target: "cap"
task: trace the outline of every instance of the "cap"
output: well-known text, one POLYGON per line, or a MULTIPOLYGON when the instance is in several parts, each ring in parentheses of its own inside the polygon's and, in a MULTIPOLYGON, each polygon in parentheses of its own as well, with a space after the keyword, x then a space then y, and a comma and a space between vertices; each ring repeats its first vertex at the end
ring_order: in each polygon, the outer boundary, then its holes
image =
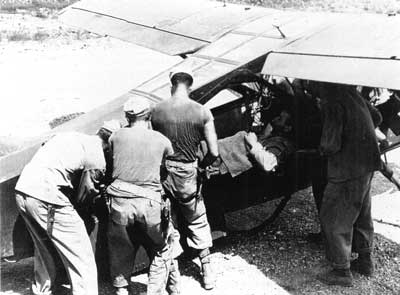
POLYGON ((148 99, 144 97, 140 96, 134 96, 136 97, 132 97, 127 100, 123 107, 124 112, 131 114, 129 115, 141 116, 147 114, 150 110, 150 104, 148 99))
POLYGON ((105 121, 100 129, 103 129, 112 133, 120 129, 121 127, 121 123, 117 120, 111 120, 109 121, 105 121))

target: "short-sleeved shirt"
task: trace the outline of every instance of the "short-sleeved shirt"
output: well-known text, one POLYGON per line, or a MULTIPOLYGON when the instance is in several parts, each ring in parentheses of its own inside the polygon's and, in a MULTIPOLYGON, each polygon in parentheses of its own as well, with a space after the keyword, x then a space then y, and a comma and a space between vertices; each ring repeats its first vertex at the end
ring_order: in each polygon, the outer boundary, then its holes
POLYGON ((74 189, 73 183, 79 183, 82 170, 95 169, 105 171, 106 165, 101 139, 97 136, 93 135, 88 135, 76 132, 70 132, 66 133, 61 133, 53 137, 42 146, 23 170, 16 185, 16 190, 48 203, 65 206, 66 205, 71 205, 71 201, 67 195, 63 193, 63 189, 72 190, 74 189))
POLYGON ((112 178, 154 190, 155 191, 161 191, 160 171, 163 160, 166 156, 173 153, 171 142, 159 132, 149 129, 134 126, 130 128, 123 128, 114 133, 110 138, 110 140, 113 156, 113 167, 112 178))
POLYGON ((171 160, 187 163, 196 161, 197 157, 197 152, 199 147, 200 141, 204 139, 204 125, 211 120, 213 120, 213 117, 209 109, 198 103, 189 99, 182 99, 170 98, 160 103, 153 108, 152 113, 152 125, 154 129, 160 132, 170 139, 175 153, 167 158, 171 160))

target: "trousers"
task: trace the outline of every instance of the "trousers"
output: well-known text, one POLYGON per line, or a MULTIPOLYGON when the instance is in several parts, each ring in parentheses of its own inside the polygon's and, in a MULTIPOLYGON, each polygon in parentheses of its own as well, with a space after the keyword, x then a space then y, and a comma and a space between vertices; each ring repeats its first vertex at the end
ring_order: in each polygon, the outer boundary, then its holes
POLYGON ((73 295, 94 295, 98 294, 97 271, 95 260, 91 244, 84 223, 72 205, 70 206, 63 206, 53 205, 23 194, 17 192, 16 197, 17 206, 22 217, 26 223, 29 232, 34 243, 35 252, 34 259, 34 282, 32 286, 33 293, 46 295, 51 294, 56 294, 55 290, 55 284, 57 268, 57 260, 61 258, 62 263, 66 271, 71 284, 71 290, 73 295))
POLYGON ((167 175, 162 184, 166 194, 170 197, 173 207, 179 210, 184 219, 188 231, 187 240, 188 247, 198 250, 202 250, 212 246, 212 239, 210 226, 207 218, 204 200, 201 196, 200 183, 199 184, 197 165, 194 163, 184 163, 167 160, 165 164, 167 175))
POLYGON ((328 181, 324 194, 320 214, 321 225, 326 238, 327 259, 331 261, 333 267, 337 269, 346 269, 350 268, 350 262, 351 252, 361 253, 372 252, 373 246, 373 237, 374 233, 373 222, 371 214, 371 203, 370 190, 373 173, 372 172, 358 178, 338 183, 328 181))
POLYGON ((143 245, 147 252, 151 262, 150 264, 147 290, 147 294, 151 295, 156 294, 163 294, 169 281, 168 289, 174 289, 175 280, 168 280, 169 274, 175 271, 172 259, 174 252, 172 238, 173 240, 173 226, 169 223, 165 225, 162 215, 164 203, 150 199, 141 197, 127 198, 117 197, 111 195, 111 212, 108 231, 108 240, 110 255, 110 269, 114 287, 127 287, 129 284, 129 279, 133 270, 135 258, 139 245, 143 245))

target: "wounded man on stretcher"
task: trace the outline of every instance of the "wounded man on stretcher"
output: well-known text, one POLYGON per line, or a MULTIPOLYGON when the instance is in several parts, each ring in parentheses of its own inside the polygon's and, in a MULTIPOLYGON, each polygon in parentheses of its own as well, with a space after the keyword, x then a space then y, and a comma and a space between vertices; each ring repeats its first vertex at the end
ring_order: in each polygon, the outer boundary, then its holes
MULTIPOLYGON (((293 130, 291 116, 286 110, 284 110, 268 124, 263 133, 257 136, 254 132, 241 131, 232 136, 218 140, 219 156, 211 166, 207 167, 205 173, 208 178, 219 175, 224 175, 228 174, 233 178, 249 170, 255 166, 266 172, 274 172, 280 164, 286 161, 289 156, 293 153, 295 149, 292 139, 293 130)), ((207 145, 202 142, 199 154, 200 162, 207 153, 207 145)))

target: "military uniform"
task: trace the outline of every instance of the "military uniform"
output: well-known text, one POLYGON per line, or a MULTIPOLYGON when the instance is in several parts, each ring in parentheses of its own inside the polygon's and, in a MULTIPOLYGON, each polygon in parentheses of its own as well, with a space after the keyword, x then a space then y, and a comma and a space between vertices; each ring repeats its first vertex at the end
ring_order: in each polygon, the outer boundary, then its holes
POLYGON ((344 86, 339 90, 331 93, 329 97, 324 97, 322 102, 323 128, 321 142, 321 153, 327 156, 328 164, 328 169, 327 173, 328 183, 325 189, 320 215, 322 228, 326 238, 327 248, 327 257, 332 263, 334 269, 350 269, 350 258, 352 250, 360 255, 364 253, 371 253, 373 248, 373 224, 371 214, 371 206, 370 189, 373 173, 380 168, 380 155, 369 108, 363 98, 351 87, 344 86))
POLYGON ((172 262, 173 252, 174 229, 169 220, 169 203, 163 199, 160 175, 160 167, 166 156, 172 154, 173 150, 170 141, 160 133, 143 127, 134 126, 129 128, 124 128, 115 133, 110 139, 111 147, 113 155, 112 174, 113 181, 107 189, 107 193, 111 198, 111 210, 108 236, 110 256, 111 274, 113 281, 113 285, 119 289, 129 286, 129 278, 133 269, 135 256, 138 245, 143 245, 147 249, 151 262, 149 272, 149 280, 146 294, 163 294, 169 281, 168 290, 172 294, 177 282, 168 280, 169 274, 172 268, 174 275, 178 270, 172 262))
POLYGON ((152 127, 171 140, 174 150, 174 154, 168 156, 165 165, 167 175, 163 184, 166 194, 170 197, 173 207, 173 211, 177 210, 183 218, 184 229, 188 246, 197 251, 201 262, 203 285, 204 289, 212 289, 215 285, 215 277, 212 270, 209 249, 212 245, 211 229, 207 218, 205 205, 201 193, 201 178, 198 172, 197 154, 201 140, 209 140, 212 150, 200 164, 204 166, 210 165, 218 154, 215 130, 213 122, 213 117, 209 109, 198 103, 191 100, 188 96, 188 89, 193 81, 192 75, 184 72, 169 75, 173 87, 180 87, 179 94, 172 90, 174 96, 156 105, 152 111, 152 127), (182 82, 176 82, 182 78, 182 82))
POLYGON ((174 150, 174 154, 167 157, 165 167, 168 173, 166 180, 163 183, 166 193, 170 195, 172 202, 174 202, 184 217, 189 233, 187 239, 187 243, 189 247, 199 250, 207 249, 212 246, 211 230, 207 219, 204 201, 200 194, 200 178, 198 172, 197 153, 200 142, 203 139, 202 128, 207 120, 213 120, 211 112, 203 106, 189 99, 172 103, 169 99, 156 105, 152 112, 152 124, 154 129, 159 131, 171 140, 174 150))
POLYGON ((60 258, 68 274, 71 284, 72 294, 81 294, 93 295, 97 294, 97 271, 92 247, 83 222, 72 205, 87 205, 91 201, 81 194, 71 196, 67 193, 76 189, 72 183, 79 182, 83 171, 80 192, 96 192, 94 183, 98 182, 105 169, 106 164, 101 139, 97 136, 91 136, 74 132, 56 135, 43 145, 22 172, 16 186, 16 197, 17 205, 31 235, 35 246, 34 266, 35 270, 35 282, 32 287, 33 294, 50 294, 54 293, 56 274, 56 265, 60 258))

